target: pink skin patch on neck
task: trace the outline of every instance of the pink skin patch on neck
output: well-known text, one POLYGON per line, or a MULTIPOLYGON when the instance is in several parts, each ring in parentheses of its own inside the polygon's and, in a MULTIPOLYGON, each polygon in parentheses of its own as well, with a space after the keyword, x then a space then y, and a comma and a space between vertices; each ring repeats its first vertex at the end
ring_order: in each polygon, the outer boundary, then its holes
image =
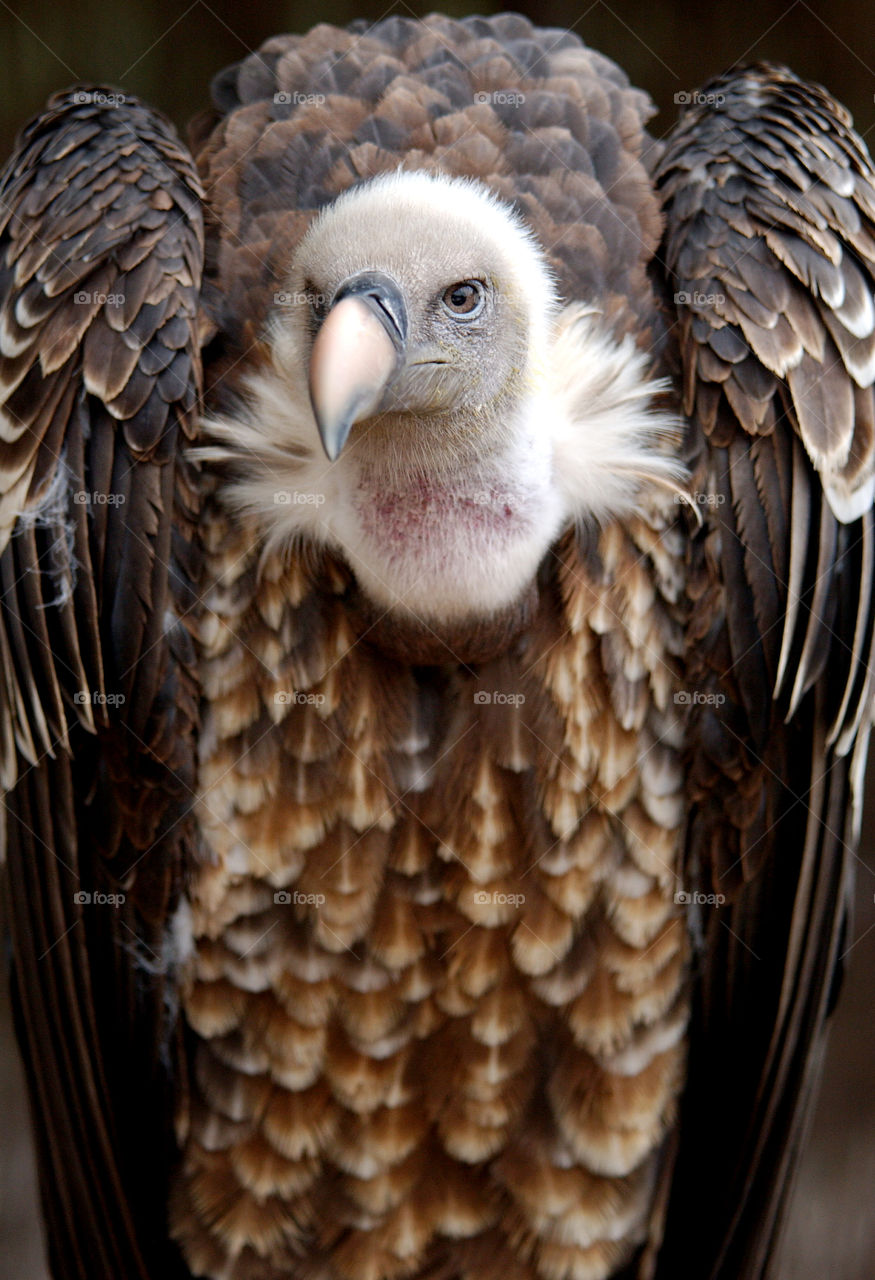
POLYGON ((496 537, 510 539, 524 532, 530 526, 525 511, 527 495, 520 490, 501 489, 473 478, 459 484, 439 484, 427 476, 411 476, 409 484, 402 489, 372 488, 366 481, 360 485, 355 505, 363 531, 375 544, 401 551, 404 544, 419 548, 426 542, 433 550, 435 541, 449 544, 461 542, 470 547, 479 532, 493 544, 496 537))

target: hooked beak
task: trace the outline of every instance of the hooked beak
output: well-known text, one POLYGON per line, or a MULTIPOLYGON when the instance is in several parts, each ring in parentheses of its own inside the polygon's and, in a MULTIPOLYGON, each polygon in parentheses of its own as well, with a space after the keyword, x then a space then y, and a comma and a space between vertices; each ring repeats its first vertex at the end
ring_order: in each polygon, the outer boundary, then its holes
POLYGON ((311 402, 326 455, 332 462, 338 457, 354 424, 368 417, 378 409, 390 381, 404 359, 408 327, 407 309, 398 283, 380 271, 363 271, 347 279, 338 290, 313 344, 309 369, 309 388, 311 402))

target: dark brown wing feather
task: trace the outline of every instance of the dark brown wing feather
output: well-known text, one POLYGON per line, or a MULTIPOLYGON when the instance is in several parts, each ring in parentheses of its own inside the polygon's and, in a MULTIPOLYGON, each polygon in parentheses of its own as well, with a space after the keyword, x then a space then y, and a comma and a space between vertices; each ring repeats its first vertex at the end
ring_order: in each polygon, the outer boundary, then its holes
POLYGON ((725 896, 725 905, 691 905, 700 948, 689 1078, 666 1240, 657 1275, 675 1278, 693 1259, 697 1275, 718 1280, 754 1280, 769 1273, 805 1115, 822 1054, 824 1029, 846 935, 859 775, 869 729, 873 635, 872 388, 875 371, 875 173, 846 113, 823 91, 776 67, 756 66, 711 83, 676 128, 656 173, 668 219, 664 255, 677 313, 687 412, 691 417, 694 482, 704 523, 691 541, 686 666, 690 699, 688 891, 725 896))
POLYGON ((182 862, 189 842, 197 709, 192 646, 183 621, 195 575, 188 535, 196 513, 193 475, 180 450, 193 433, 201 369, 196 328, 202 257, 200 191, 190 160, 163 119, 133 100, 121 101, 107 89, 59 94, 24 131, 0 181, 0 628, 2 764, 7 797, 8 860, 15 989, 38 1141, 42 1192, 53 1275, 64 1280, 127 1280, 173 1274, 164 1221, 171 1108, 168 1103, 172 1024, 166 926, 180 887, 182 862), (115 906, 97 896, 124 896, 115 906))

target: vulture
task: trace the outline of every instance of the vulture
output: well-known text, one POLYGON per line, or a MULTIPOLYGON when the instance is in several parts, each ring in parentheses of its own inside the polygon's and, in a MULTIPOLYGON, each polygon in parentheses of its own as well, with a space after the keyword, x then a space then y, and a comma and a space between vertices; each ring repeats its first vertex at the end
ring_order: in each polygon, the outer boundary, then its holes
POLYGON ((219 76, 184 145, 164 117, 137 99, 95 84, 57 94, 23 130, 3 174, 0 207, 0 747, 15 1018, 26 1066, 52 1277, 61 1280, 758 1280, 771 1274, 848 938, 852 868, 872 707, 875 448, 875 172, 848 114, 825 90, 772 63, 737 67, 691 94, 666 138, 648 135, 649 99, 574 34, 505 16, 384 20, 276 37, 219 76))

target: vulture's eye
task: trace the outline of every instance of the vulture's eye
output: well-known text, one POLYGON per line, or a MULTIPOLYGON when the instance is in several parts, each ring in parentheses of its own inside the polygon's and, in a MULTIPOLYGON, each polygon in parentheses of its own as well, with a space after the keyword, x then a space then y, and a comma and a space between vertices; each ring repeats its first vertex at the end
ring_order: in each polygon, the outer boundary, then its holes
POLYGON ((483 308, 485 300, 485 289, 483 283, 477 280, 467 280, 452 284, 443 293, 441 303, 445 310, 455 318, 471 319, 480 314, 483 308))

